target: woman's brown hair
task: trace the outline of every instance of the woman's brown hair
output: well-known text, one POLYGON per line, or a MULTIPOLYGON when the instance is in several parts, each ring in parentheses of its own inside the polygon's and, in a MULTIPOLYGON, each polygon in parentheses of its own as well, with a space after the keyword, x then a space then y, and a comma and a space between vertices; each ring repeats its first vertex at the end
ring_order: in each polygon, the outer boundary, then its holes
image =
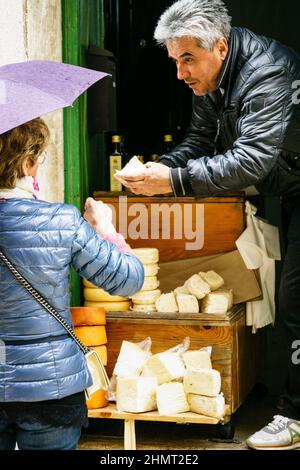
POLYGON ((32 165, 34 165, 38 157, 44 150, 47 146, 49 141, 50 133, 49 129, 45 122, 40 118, 37 118, 0 135, 0 188, 5 189, 13 189, 16 185, 16 180, 24 176, 22 166, 25 159, 30 158, 32 165))

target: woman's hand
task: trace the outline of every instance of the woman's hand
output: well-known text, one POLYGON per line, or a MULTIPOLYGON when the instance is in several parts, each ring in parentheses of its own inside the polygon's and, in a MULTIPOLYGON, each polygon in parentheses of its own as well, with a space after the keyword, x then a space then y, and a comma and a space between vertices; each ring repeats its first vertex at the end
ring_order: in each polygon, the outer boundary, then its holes
POLYGON ((173 193, 170 178, 170 168, 162 164, 153 162, 149 162, 145 164, 145 171, 142 175, 134 177, 123 177, 122 180, 123 180, 122 184, 126 187, 130 189, 134 194, 140 194, 148 196, 159 194, 164 194, 173 193))
POLYGON ((110 207, 106 204, 101 201, 95 201, 92 197, 88 197, 85 203, 85 211, 83 216, 97 232, 100 235, 104 238, 105 237, 116 234, 115 228, 112 222, 112 211, 110 207))

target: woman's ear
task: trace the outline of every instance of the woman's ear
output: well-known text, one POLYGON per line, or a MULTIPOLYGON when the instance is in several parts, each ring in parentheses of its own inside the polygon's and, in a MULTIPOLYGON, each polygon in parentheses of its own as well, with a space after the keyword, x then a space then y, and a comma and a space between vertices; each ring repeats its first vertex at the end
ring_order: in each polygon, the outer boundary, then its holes
POLYGON ((33 165, 32 160, 30 157, 26 157, 23 161, 22 166, 23 174, 26 176, 36 176, 37 168, 38 164, 34 164, 33 165))

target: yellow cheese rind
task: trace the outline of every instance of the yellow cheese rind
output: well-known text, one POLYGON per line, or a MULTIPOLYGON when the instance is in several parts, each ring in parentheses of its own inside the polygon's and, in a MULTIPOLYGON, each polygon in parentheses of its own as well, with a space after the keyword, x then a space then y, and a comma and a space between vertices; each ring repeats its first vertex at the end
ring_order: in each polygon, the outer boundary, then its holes
POLYGON ((83 344, 87 346, 96 346, 106 344, 107 342, 106 330, 104 326, 76 326, 78 327, 74 327, 74 329, 75 333, 83 344))
POLYGON ((79 307, 70 307, 70 309, 74 326, 81 326, 88 325, 86 326, 101 325, 106 325, 106 316, 104 308, 97 307, 93 308, 94 307, 85 307, 81 306, 79 307))
POLYGON ((101 302, 117 302, 128 301, 128 299, 121 296, 113 296, 111 295, 107 292, 102 289, 98 288, 99 289, 89 288, 84 288, 84 297, 86 301, 101 302))
POLYGON ((128 311, 132 305, 131 301, 115 302, 97 302, 85 301, 84 304, 85 306, 94 307, 100 307, 104 308, 105 311, 128 311))
POLYGON ((92 394, 90 398, 86 402, 88 410, 89 409, 93 409, 102 408, 108 405, 107 391, 105 390, 98 390, 92 394))

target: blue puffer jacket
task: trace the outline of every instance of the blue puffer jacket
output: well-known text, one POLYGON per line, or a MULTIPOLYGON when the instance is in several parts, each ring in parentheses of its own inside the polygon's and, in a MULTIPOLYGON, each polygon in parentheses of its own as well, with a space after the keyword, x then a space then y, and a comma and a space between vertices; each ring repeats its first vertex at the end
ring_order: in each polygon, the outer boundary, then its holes
MULTIPOLYGON (((22 199, 11 199, 0 203, 0 247, 24 277, 52 304, 68 323, 72 324, 69 306, 68 274, 72 265, 79 274, 110 293, 127 297, 140 290, 143 283, 144 273, 142 265, 136 257, 128 253, 121 253, 115 245, 102 239, 81 216, 75 207, 63 204, 52 204, 42 201, 22 199)), ((0 340, 9 343, 0 349, 1 356, 5 349, 6 356, 5 361, 0 357, 0 402, 23 401, 29 402, 55 399, 59 399, 83 390, 91 383, 83 354, 73 340, 67 336, 62 326, 43 309, 17 281, 7 268, 0 261, 0 340)))

